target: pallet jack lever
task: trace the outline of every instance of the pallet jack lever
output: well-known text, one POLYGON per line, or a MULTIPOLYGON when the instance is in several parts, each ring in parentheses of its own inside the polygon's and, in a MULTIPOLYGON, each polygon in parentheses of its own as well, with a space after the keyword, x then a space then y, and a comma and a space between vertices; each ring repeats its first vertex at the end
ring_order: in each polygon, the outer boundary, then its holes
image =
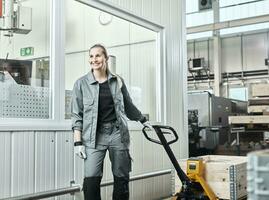
POLYGON ((147 139, 152 142, 163 146, 173 165, 176 171, 178 176, 182 183, 182 187, 180 192, 176 194, 176 200, 209 200, 216 200, 217 198, 211 189, 205 181, 203 177, 204 165, 202 159, 192 158, 187 160, 187 174, 182 170, 176 158, 169 145, 176 142, 178 140, 178 136, 176 132, 172 127, 159 125, 152 125, 154 130, 159 139, 159 140, 154 139, 149 137, 147 133, 147 127, 143 127, 142 131, 146 138, 147 139), (174 137, 175 138, 168 142, 163 134, 173 134, 174 137))
POLYGON ((154 125, 151 127, 153 127, 159 139, 159 140, 154 139, 149 137, 146 130, 147 130, 147 127, 144 127, 142 130, 143 133, 148 140, 157 144, 159 144, 163 146, 171 161, 173 165, 176 170, 177 174, 181 181, 184 189, 188 190, 189 186, 191 185, 191 181, 184 172, 181 168, 179 164, 176 159, 176 158, 169 145, 175 143, 179 138, 176 132, 173 128, 169 126, 158 125, 154 125), (164 134, 168 134, 169 133, 174 135, 174 139, 168 142, 165 137, 164 134))

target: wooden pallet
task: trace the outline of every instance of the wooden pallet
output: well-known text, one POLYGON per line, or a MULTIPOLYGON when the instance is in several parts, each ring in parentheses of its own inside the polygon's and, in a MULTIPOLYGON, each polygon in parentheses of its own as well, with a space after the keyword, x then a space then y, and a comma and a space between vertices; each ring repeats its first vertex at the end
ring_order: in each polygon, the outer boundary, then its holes
POLYGON ((246 116, 229 116, 229 123, 230 125, 237 124, 258 124, 269 125, 269 115, 250 115, 246 116))
MULTIPOLYGON (((246 170, 247 162, 247 158, 243 156, 234 156, 212 155, 202 156, 204 160, 205 169, 205 173, 204 177, 206 181, 219 199, 241 199, 246 197, 247 193, 246 186, 247 188, 247 181, 246 176, 247 168, 246 170)), ((186 160, 180 160, 179 163, 182 169, 186 172, 187 163, 186 160)), ((179 188, 180 182, 176 176, 175 181, 176 191, 179 191, 180 187, 179 188)))
POLYGON ((265 115, 269 115, 269 105, 251 105, 253 106, 248 106, 248 113, 251 114, 256 114, 265 115))

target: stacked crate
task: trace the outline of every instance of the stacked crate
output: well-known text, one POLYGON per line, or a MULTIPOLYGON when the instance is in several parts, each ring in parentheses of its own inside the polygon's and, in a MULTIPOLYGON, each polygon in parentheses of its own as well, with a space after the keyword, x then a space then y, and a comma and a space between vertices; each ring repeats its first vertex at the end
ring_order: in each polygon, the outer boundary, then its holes
POLYGON ((252 97, 254 98, 249 99, 248 104, 248 113, 252 114, 256 114, 269 115, 269 84, 256 84, 252 86, 252 97))
POLYGON ((248 128, 262 127, 266 129, 268 129, 269 121, 269 84, 254 84, 251 89, 252 97, 248 102, 248 111, 249 115, 245 116, 229 116, 229 124, 234 125, 240 125, 245 126, 248 128))

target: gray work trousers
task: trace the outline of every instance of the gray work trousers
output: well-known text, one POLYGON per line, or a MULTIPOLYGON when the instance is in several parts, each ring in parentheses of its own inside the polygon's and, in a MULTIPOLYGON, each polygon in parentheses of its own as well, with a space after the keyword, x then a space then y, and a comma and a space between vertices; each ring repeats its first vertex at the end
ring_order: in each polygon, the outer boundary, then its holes
POLYGON ((121 137, 119 127, 116 122, 106 123, 99 125, 97 131, 97 136, 96 149, 92 148, 86 147, 86 151, 87 159, 84 160, 84 177, 102 177, 103 173, 103 164, 104 160, 107 150, 108 150, 111 163, 112 167, 112 172, 114 176, 119 177, 129 177, 129 173, 131 170, 131 158, 129 152, 129 147, 125 145, 121 142, 121 137))

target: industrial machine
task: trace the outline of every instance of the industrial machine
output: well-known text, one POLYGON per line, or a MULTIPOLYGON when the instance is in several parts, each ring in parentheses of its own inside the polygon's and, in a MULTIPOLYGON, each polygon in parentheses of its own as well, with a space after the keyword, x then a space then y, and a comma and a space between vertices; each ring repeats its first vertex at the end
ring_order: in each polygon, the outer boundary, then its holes
POLYGON ((181 191, 178 192, 173 199, 176 200, 208 200, 206 199, 212 200, 216 200, 217 198, 216 196, 204 179, 203 176, 204 168, 203 159, 193 158, 187 160, 187 174, 182 170, 180 166, 175 157, 175 156, 170 147, 170 145, 178 140, 178 136, 176 132, 173 128, 168 126, 154 125, 153 127, 157 136, 159 140, 149 137, 146 131, 147 127, 144 127, 142 131, 146 138, 150 141, 163 146, 173 165, 176 171, 178 176, 182 183, 181 191), (167 141, 164 134, 173 134, 174 138, 170 141, 167 141))
POLYGON ((25 34, 29 33, 32 29, 32 8, 21 6, 21 1, 13 0, 0 0, 0 31, 6 31, 5 36, 9 36, 9 37, 13 36, 14 33, 19 34, 25 34))
POLYGON ((214 153, 214 151, 218 144, 224 144, 228 139, 228 135, 227 133, 229 129, 228 116, 234 115, 247 112, 247 102, 236 100, 234 100, 222 97, 218 97, 206 91, 193 91, 188 93, 188 118, 189 146, 190 156, 197 156, 214 153))

